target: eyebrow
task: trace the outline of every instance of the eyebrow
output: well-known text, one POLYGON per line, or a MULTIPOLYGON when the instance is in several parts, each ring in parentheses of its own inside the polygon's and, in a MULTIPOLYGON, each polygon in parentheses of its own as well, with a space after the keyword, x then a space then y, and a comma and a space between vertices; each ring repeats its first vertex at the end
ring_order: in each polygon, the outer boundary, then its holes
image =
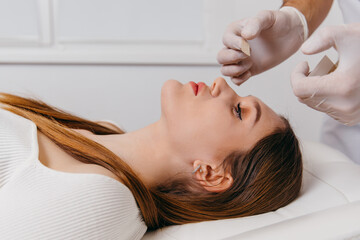
POLYGON ((261 116, 261 108, 259 103, 258 102, 254 102, 255 107, 256 111, 256 118, 254 122, 255 125, 259 120, 261 116))

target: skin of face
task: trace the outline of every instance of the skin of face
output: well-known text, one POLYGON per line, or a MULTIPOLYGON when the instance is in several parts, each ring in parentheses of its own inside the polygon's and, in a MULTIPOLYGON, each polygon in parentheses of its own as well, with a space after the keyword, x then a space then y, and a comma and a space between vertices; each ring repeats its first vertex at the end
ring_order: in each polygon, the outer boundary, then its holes
POLYGON ((241 97, 229 86, 223 78, 217 78, 210 87, 205 85, 200 89, 196 95, 190 83, 183 84, 175 80, 169 80, 163 84, 161 94, 162 118, 165 122, 171 145, 175 154, 184 161, 203 163, 208 164, 214 168, 220 165, 227 155, 235 151, 246 151, 251 149, 255 145, 257 141, 271 133, 275 128, 283 125, 281 118, 270 108, 259 99, 253 96, 241 97), (238 103, 240 103, 242 121, 240 120, 236 111, 238 103), (258 121, 254 121, 257 117, 257 111, 256 104, 260 108, 261 114, 258 121))

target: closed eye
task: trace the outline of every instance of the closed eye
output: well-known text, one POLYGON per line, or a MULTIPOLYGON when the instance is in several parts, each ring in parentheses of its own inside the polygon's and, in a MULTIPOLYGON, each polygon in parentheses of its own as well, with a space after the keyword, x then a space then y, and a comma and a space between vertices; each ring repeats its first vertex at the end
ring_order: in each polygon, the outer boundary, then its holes
POLYGON ((241 112, 240 103, 238 103, 236 108, 235 106, 234 109, 238 118, 241 120, 242 120, 242 116, 241 112))

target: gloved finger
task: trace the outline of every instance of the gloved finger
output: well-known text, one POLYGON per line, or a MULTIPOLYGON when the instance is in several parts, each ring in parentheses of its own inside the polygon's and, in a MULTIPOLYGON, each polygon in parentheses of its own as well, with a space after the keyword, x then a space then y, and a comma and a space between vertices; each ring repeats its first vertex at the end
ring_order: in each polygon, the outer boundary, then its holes
POLYGON ((239 51, 227 48, 224 48, 220 50, 217 56, 217 61, 221 64, 225 64, 223 65, 238 63, 242 60, 243 60, 249 57, 244 53, 241 51, 239 51))
POLYGON ((241 51, 241 47, 243 43, 243 41, 245 41, 242 37, 233 33, 234 32, 227 31, 223 36, 223 43, 227 48, 236 50, 241 51))
POLYGON ((298 98, 299 102, 300 102, 317 111, 324 112, 322 113, 334 112, 334 111, 331 106, 327 101, 327 98, 305 99, 298 98))
POLYGON ((252 61, 248 60, 244 60, 239 64, 223 65, 221 68, 221 72, 224 76, 228 76, 233 77, 239 76, 251 68, 252 64, 252 61))
POLYGON ((353 126, 359 123, 359 121, 353 120, 348 120, 350 121, 344 120, 340 120, 340 122, 347 126, 353 126))
POLYGON ((345 122, 346 121, 342 121, 338 116, 328 114, 328 116, 329 116, 335 120, 344 124, 345 122))
POLYGON ((333 110, 331 110, 327 112, 327 116, 328 115, 333 118, 335 118, 333 119, 337 118, 337 112, 333 110))
POLYGON ((360 108, 358 108, 358 109, 350 113, 345 113, 340 110, 340 111, 335 113, 334 116, 338 121, 347 126, 352 126, 357 124, 360 123, 360 108))
POLYGON ((312 94, 309 96, 305 94, 304 93, 303 78, 304 80, 307 76, 309 72, 309 67, 307 62, 301 62, 295 67, 291 74, 291 85, 294 93, 297 97, 302 99, 305 98, 310 97, 312 94))
POLYGON ((360 108, 356 106, 350 107, 346 105, 345 109, 344 106, 334 104, 334 103, 335 102, 331 101, 331 98, 323 97, 317 97, 313 98, 303 99, 298 98, 299 102, 300 102, 317 111, 319 111, 325 113, 337 121, 348 126, 351 126, 357 124, 360 120, 355 116, 359 116, 360 110, 360 108))
POLYGON ((348 118, 350 117, 348 117, 343 115, 343 114, 335 112, 333 113, 329 112, 331 113, 327 113, 328 115, 329 116, 335 120, 345 125, 350 126, 351 126, 356 124, 357 123, 348 118))
POLYGON ((305 54, 315 54, 321 52, 330 48, 331 47, 335 46, 337 35, 342 33, 342 28, 338 26, 329 26, 320 29, 316 32, 308 39, 304 42, 301 48, 301 51, 305 54))
POLYGON ((338 101, 333 101, 332 107, 334 110, 334 115, 337 116, 340 122, 350 124, 350 125, 359 121, 358 116, 360 116, 360 108, 359 104, 353 104, 350 102, 344 105, 344 101, 343 103, 339 103, 338 101))
POLYGON ((246 72, 239 76, 235 77, 233 77, 231 78, 232 82, 238 86, 240 86, 242 84, 252 76, 250 71, 246 71, 246 72))
POLYGON ((241 34, 241 36, 248 40, 254 39, 255 38, 260 34, 262 30, 270 28, 275 22, 275 16, 273 11, 265 10, 258 12, 257 16, 248 20, 242 29, 241 34))
POLYGON ((296 66, 291 75, 291 83, 294 94, 299 98, 304 99, 316 97, 324 97, 329 96, 334 94, 337 90, 331 87, 333 85, 328 83, 333 81, 334 76, 335 72, 330 74, 322 76, 315 76, 307 77, 309 71, 309 67, 307 62, 302 62, 296 66))

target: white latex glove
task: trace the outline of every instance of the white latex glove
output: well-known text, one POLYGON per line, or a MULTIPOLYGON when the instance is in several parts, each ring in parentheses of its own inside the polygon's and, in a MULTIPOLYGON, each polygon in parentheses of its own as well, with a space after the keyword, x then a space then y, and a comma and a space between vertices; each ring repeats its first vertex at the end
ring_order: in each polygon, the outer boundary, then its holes
POLYGON ((231 23, 227 28, 223 36, 223 42, 225 46, 218 54, 217 59, 219 63, 223 65, 221 69, 222 74, 226 76, 230 76, 235 84, 240 85, 250 77, 265 71, 277 65, 289 57, 300 47, 307 35, 307 25, 304 17, 297 9, 290 7, 285 7, 280 10, 274 11, 262 11, 255 17, 245 19, 231 23), (249 57, 240 50, 241 43, 243 39, 250 40, 251 56, 249 57))
POLYGON ((321 52, 331 47, 335 48, 339 55, 339 64, 336 70, 328 75, 307 77, 309 70, 308 64, 304 62, 297 65, 292 74, 291 79, 294 94, 298 97, 299 101, 318 111, 324 112, 336 120, 350 126, 360 122, 360 23, 346 25, 325 27, 313 34, 303 45, 301 49, 305 54, 313 54, 321 52))

